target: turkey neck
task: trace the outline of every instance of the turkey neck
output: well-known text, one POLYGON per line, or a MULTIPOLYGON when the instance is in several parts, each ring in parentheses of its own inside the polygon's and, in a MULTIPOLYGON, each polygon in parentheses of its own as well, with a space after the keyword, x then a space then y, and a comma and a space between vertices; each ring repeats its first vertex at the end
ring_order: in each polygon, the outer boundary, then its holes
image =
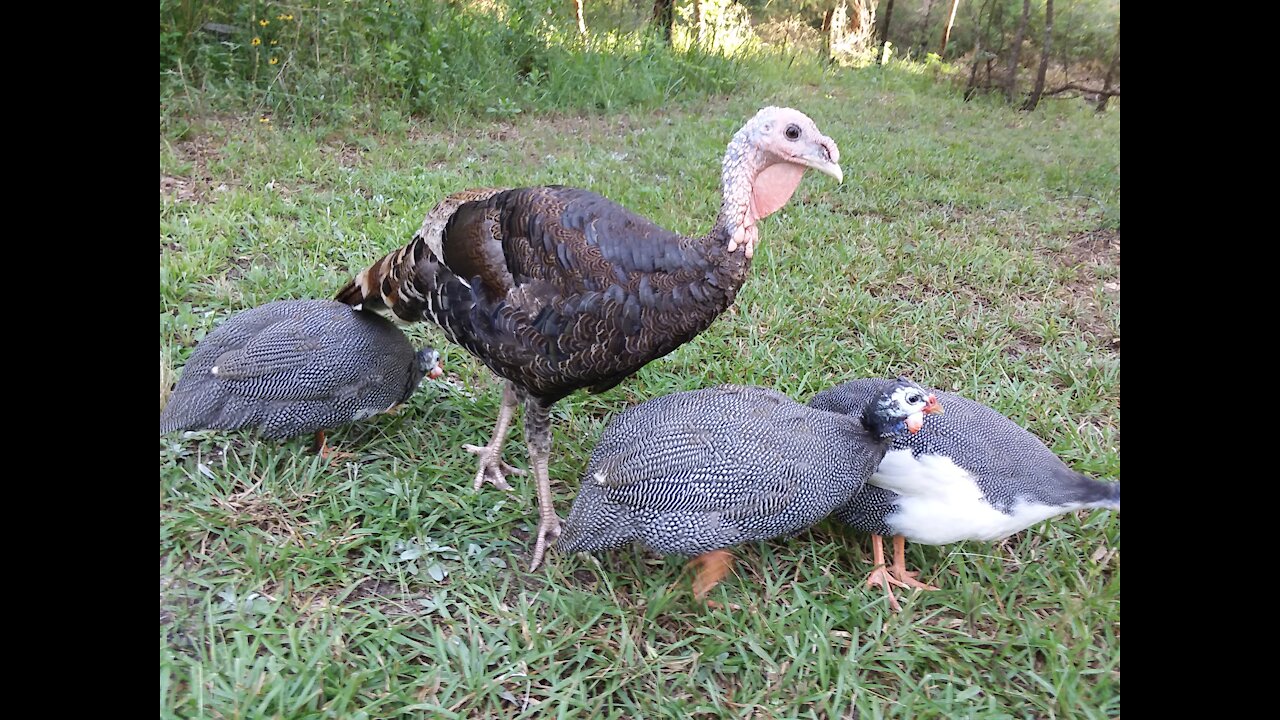
POLYGON ((751 256, 759 240, 757 223, 784 206, 796 189, 806 170, 804 166, 770 157, 752 141, 750 131, 745 127, 732 138, 723 160, 721 182, 722 204, 713 228, 700 241, 704 255, 719 271, 719 275, 731 286, 741 286, 751 263, 751 256))

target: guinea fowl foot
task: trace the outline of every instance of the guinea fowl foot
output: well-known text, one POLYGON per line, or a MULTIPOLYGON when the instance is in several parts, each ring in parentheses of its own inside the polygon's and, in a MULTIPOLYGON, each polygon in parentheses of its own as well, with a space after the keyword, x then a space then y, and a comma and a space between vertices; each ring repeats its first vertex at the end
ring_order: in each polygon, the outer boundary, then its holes
POLYGON ((322 459, 328 460, 330 464, 337 465, 342 461, 356 457, 356 454, 352 452, 342 451, 331 448, 326 445, 321 450, 319 454, 322 459))
POLYGON ((898 535, 894 537, 894 562, 890 571, 893 577, 905 587, 910 587, 925 590, 938 590, 939 588, 923 582, 917 579, 919 573, 906 570, 904 555, 905 551, 905 536, 898 535))
POLYGON ((885 560, 882 535, 872 535, 872 543, 874 568, 869 575, 866 582, 868 588, 879 586, 885 588, 891 610, 898 612, 901 608, 893 592, 893 586, 907 587, 890 574, 885 560))
POLYGON ((696 572, 692 585, 693 592, 695 599, 704 600, 709 592, 730 572, 735 560, 733 555, 727 550, 720 549, 708 552, 693 558, 690 562, 690 566, 696 568, 696 572))
POLYGON ((315 444, 314 449, 321 459, 327 460, 332 465, 337 465, 343 460, 354 458, 357 454, 350 452, 340 451, 328 446, 324 431, 318 431, 315 435, 315 444))
POLYGON ((928 584, 918 580, 918 573, 894 566, 890 571, 892 583, 900 587, 907 587, 925 590, 937 590, 940 588, 928 584))
POLYGON ((489 445, 483 446, 464 444, 463 449, 480 457, 479 467, 473 483, 473 491, 479 491, 485 482, 505 491, 510 491, 511 487, 506 480, 507 475, 524 475, 527 471, 511 466, 502 460, 500 446, 489 445))
POLYGON ((879 586, 885 589, 891 609, 896 612, 901 610, 901 607, 893 593, 893 587, 905 587, 907 586, 891 575, 890 571, 886 568, 882 566, 873 570, 869 575, 866 582, 867 587, 870 588, 879 586))
POLYGON ((539 524, 538 534, 533 553, 530 568, 531 572, 537 570, 542 563, 549 541, 560 537, 562 530, 562 522, 558 515, 554 513, 542 517, 539 524))

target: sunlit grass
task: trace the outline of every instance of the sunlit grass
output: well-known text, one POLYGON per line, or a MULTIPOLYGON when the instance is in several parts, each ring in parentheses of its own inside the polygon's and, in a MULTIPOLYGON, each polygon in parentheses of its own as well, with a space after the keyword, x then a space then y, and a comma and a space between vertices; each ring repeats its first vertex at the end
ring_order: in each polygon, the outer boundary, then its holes
MULTIPOLYGON (((719 610, 692 601, 681 563, 625 548, 591 561, 551 553, 546 571, 525 571, 537 511, 532 483, 516 479, 514 492, 470 491, 475 459, 459 447, 486 438, 498 411, 499 386, 487 370, 428 326, 414 326, 410 337, 442 348, 451 376, 424 386, 401 413, 334 431, 330 441, 358 458, 334 468, 307 452, 307 438, 267 443, 248 433, 200 433, 160 438, 160 715, 172 717, 823 717, 959 717, 1118 717, 1120 600, 1119 516, 1102 512, 1061 517, 997 544, 908 545, 908 561, 942 591, 903 596, 905 612, 896 615, 862 582, 870 564, 866 539, 829 523, 793 539, 742 547, 736 573, 712 593, 719 610)), ((764 222, 752 274, 735 304, 707 332, 604 395, 577 394, 556 405, 552 473, 559 508, 566 513, 593 445, 610 417, 644 398, 726 382, 765 385, 802 399, 848 378, 901 373, 985 402, 1033 430, 1073 467, 1102 477, 1119 477, 1119 116, 1060 101, 1031 116, 981 101, 965 104, 929 77, 889 71, 797 72, 796 81, 665 110, 438 123, 382 112, 364 124, 272 128, 255 120, 188 119, 189 133, 160 137, 160 343, 162 363, 179 368, 196 342, 231 313, 276 299, 329 296, 370 261, 407 241, 439 197, 467 186, 561 183, 594 189, 679 232, 704 232, 718 208, 718 163, 731 133, 763 104, 804 109, 840 145, 845 183, 808 176, 787 208, 764 222)), ((517 422, 506 458, 523 467, 525 449, 517 422)))

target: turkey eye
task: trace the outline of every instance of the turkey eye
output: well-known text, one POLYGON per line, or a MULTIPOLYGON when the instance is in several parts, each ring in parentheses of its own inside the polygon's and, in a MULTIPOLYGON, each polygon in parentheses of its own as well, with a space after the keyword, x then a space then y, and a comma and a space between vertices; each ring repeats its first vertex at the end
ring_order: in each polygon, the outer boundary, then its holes
POLYGON ((786 128, 785 133, 786 138, 794 141, 800 137, 801 131, 797 125, 791 124, 786 128))

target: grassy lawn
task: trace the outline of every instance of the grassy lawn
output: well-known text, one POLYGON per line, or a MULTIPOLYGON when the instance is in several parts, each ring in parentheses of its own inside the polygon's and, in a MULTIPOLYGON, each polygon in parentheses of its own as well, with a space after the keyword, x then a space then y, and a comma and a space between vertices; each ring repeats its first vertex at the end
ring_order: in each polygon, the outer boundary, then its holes
MULTIPOLYGON (((1115 717, 1120 713, 1120 516, 1101 512, 1062 516, 1002 542, 908 547, 908 562, 941 591, 903 595, 904 613, 890 613, 884 595, 862 585, 870 564, 869 539, 826 522, 797 538, 741 547, 736 572, 712 592, 718 610, 694 602, 681 562, 623 548, 592 561, 550 553, 544 571, 526 572, 537 517, 534 486, 516 477, 513 492, 470 490, 476 461, 459 446, 487 439, 497 413, 501 386, 485 368, 429 325, 408 328, 413 340, 441 348, 449 375, 424 385, 401 413, 332 432, 330 442, 358 457, 332 468, 307 451, 309 438, 260 443, 252 433, 197 433, 160 439, 160 708, 162 717, 262 718, 497 717, 1115 717)), ((782 87, 628 115, 527 117, 506 123, 428 124, 389 113, 366 125, 323 130, 276 128, 255 119, 210 118, 160 137, 160 346, 162 373, 179 369, 197 340, 231 313, 280 298, 330 297, 356 270, 409 239, 437 198, 464 187, 558 183, 594 189, 678 232, 704 233, 718 209, 719 162, 731 134, 763 104, 791 105, 805 111, 840 145, 844 185, 810 173, 787 208, 763 222, 755 265, 735 305, 702 335, 604 395, 576 394, 555 406, 552 475, 561 516, 566 515, 592 447, 611 415, 660 394, 729 382, 770 386, 801 400, 848 378, 900 374, 989 403, 1039 435, 1074 468, 1097 476, 1119 477, 1120 333, 1119 270, 1119 110, 1095 117, 1081 101, 1054 101, 1028 116, 980 99, 971 103, 909 71, 845 71, 782 87)), ((525 466, 521 421, 516 423, 505 458, 525 466)))

